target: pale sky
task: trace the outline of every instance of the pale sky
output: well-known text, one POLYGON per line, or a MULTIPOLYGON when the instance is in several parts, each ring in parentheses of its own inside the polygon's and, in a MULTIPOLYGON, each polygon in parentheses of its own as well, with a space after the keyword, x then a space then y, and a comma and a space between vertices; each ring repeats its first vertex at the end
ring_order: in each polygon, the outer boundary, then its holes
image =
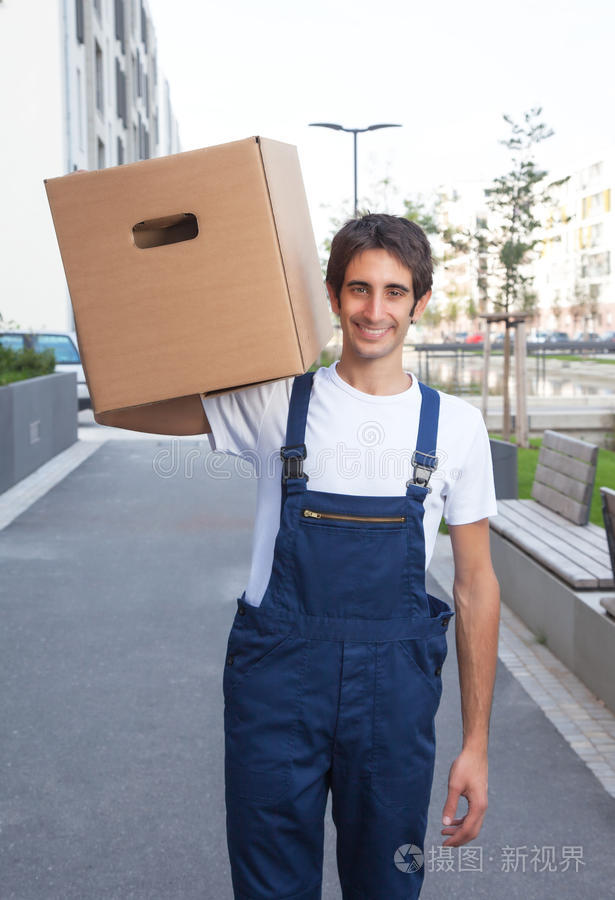
POLYGON ((160 64, 168 78, 184 150, 260 135, 297 145, 318 244, 330 232, 329 218, 350 210, 352 201, 352 135, 307 126, 312 121, 333 122, 355 128, 388 121, 404 127, 359 135, 359 196, 367 194, 381 203, 374 211, 402 212, 401 198, 429 193, 440 184, 470 191, 507 169, 508 159, 498 140, 509 135, 502 113, 517 117, 533 106, 542 106, 544 119, 556 134, 541 146, 537 160, 555 175, 605 156, 615 145, 613 50, 615 43, 615 4, 608 0, 517 0, 516 4, 481 0, 327 0, 260 0, 210 3, 199 0, 148 0, 157 34, 160 64), (399 190, 386 211, 373 186, 388 176, 399 190))

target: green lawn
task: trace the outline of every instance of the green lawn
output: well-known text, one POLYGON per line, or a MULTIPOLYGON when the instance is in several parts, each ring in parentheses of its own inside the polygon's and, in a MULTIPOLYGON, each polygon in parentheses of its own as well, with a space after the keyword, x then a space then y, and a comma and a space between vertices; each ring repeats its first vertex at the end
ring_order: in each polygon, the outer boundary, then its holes
POLYGON ((550 353, 546 355, 546 360, 554 359, 566 361, 575 361, 592 362, 615 365, 615 358, 592 357, 570 354, 552 354, 550 353))

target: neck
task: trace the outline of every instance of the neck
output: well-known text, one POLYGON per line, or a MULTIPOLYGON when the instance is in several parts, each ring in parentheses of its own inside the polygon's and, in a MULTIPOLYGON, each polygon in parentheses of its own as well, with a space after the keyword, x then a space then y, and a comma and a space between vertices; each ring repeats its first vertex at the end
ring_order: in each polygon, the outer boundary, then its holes
POLYGON ((342 354, 336 368, 337 374, 345 381, 357 390, 368 394, 385 396, 400 393, 409 389, 412 383, 412 378, 403 370, 401 359, 385 357, 381 359, 365 360, 351 360, 345 357, 342 349, 342 354))

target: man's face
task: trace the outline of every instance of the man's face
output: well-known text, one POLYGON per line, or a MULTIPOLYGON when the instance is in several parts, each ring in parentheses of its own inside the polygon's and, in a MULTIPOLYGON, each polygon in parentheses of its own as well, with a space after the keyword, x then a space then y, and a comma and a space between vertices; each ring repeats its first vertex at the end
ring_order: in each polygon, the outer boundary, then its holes
MULTIPOLYGON (((401 362, 403 343, 410 324, 410 314, 414 303, 411 271, 394 256, 384 249, 370 249, 354 256, 347 267, 339 303, 329 283, 327 287, 332 309, 339 316, 343 335, 343 350, 345 355, 365 359, 381 358, 393 354, 398 354, 401 362)), ((415 322, 420 317, 431 295, 429 290, 417 303, 413 315, 415 322)))

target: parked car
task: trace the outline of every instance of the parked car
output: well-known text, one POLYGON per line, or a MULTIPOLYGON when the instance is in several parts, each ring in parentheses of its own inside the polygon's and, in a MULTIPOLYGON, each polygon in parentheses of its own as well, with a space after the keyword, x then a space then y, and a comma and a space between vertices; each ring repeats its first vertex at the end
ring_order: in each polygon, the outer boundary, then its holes
POLYGON ((18 350, 30 347, 39 352, 53 348, 56 362, 55 372, 75 372, 77 377, 77 386, 78 408, 83 409, 92 405, 79 353, 76 332, 44 331, 31 332, 21 331, 11 331, 9 332, 0 332, 0 344, 11 349, 18 350))
POLYGON ((478 332, 466 335, 468 336, 465 339, 465 343, 473 344, 484 343, 484 337, 482 333, 478 332))
MULTIPOLYGON (((498 333, 496 337, 491 341, 492 346, 503 346, 505 337, 505 332, 503 331, 498 333)), ((509 331, 509 335, 511 344, 514 343, 515 335, 515 329, 510 327, 509 331)))
POLYGON ((528 342, 535 343, 544 343, 548 341, 550 336, 551 332, 547 331, 535 331, 533 335, 528 338, 528 342))
POLYGON ((546 343, 553 344, 562 343, 570 341, 571 339, 568 333, 559 331, 554 331, 549 334, 546 343))
POLYGON ((604 345, 600 348, 602 352, 607 353, 611 353, 615 352, 615 331, 606 331, 601 337, 601 344, 604 345))
POLYGON ((600 335, 594 332, 577 332, 574 339, 575 341, 584 342, 596 342, 601 340, 600 335))
POLYGON ((454 336, 454 340, 457 342, 465 342, 466 339, 468 335, 468 332, 457 332, 454 336))

